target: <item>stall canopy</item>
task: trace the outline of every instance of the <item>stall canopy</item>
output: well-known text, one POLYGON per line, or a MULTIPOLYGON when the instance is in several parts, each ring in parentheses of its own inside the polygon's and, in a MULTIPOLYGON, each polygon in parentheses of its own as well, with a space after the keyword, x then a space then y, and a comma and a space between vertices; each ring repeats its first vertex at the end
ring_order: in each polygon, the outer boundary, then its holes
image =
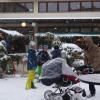
MULTIPOLYGON (((61 37, 69 37, 80 36, 84 37, 85 36, 99 36, 100 34, 100 33, 96 32, 98 33, 94 32, 82 32, 78 33, 52 33, 55 35, 61 37)), ((36 33, 35 36, 42 36, 40 37, 45 36, 46 36, 46 33, 36 33)))
POLYGON ((14 30, 7 30, 0 28, 0 32, 4 33, 8 35, 15 36, 24 36, 24 35, 14 30))

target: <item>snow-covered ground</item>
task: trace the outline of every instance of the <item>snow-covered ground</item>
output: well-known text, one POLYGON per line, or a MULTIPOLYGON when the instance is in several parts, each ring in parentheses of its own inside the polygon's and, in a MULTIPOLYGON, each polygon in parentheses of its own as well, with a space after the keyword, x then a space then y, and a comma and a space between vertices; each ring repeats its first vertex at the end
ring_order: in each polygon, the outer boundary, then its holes
MULTIPOLYGON (((15 77, 2 79, 0 79, 0 100, 43 100, 43 94, 46 90, 51 89, 53 88, 51 86, 47 87, 49 86, 45 86, 40 83, 35 83, 37 87, 37 89, 25 90, 25 88, 26 78, 18 76, 15 77)), ((92 97, 87 99, 88 98, 84 98, 84 100, 100 100, 100 86, 96 86, 96 91, 97 89, 96 96, 92 97)), ((89 84, 80 83, 77 85, 85 89, 86 89, 86 93, 89 94, 88 85, 89 84)))

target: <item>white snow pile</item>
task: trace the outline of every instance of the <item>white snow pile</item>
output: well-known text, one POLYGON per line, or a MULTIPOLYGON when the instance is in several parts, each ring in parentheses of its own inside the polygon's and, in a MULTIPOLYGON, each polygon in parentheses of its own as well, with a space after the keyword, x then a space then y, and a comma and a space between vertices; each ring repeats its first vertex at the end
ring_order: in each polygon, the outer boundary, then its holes
MULTIPOLYGON (((35 84, 37 88, 38 89, 25 90, 25 86, 26 82, 27 79, 16 75, 15 77, 10 78, 0 79, 0 100, 44 100, 43 96, 45 91, 48 90, 54 90, 52 91, 56 90, 54 89, 50 86, 45 86, 40 83, 35 82, 35 84)), ((89 98, 84 97, 82 100, 100 100, 100 86, 96 86, 96 96, 89 98)), ((81 83, 77 84, 77 85, 85 89, 87 94, 89 94, 88 84, 82 83, 81 83)))

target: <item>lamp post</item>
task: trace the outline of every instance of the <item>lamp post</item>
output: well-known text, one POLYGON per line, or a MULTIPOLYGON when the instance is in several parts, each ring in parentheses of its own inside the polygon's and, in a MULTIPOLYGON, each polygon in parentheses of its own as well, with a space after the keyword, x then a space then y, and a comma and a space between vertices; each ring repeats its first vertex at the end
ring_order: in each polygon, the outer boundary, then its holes
POLYGON ((37 45, 37 37, 35 35, 37 32, 37 26, 36 22, 32 22, 32 26, 34 29, 33 38, 37 45))
MULTIPOLYGON (((23 56, 21 63, 22 67, 21 65, 22 69, 22 76, 24 76, 25 70, 24 66, 25 68, 25 61, 23 60, 24 58, 23 56)), ((26 22, 22 22, 21 25, 22 28, 24 28, 28 25, 27 24, 26 22)), ((27 46, 26 44, 26 51, 28 47, 27 46)))

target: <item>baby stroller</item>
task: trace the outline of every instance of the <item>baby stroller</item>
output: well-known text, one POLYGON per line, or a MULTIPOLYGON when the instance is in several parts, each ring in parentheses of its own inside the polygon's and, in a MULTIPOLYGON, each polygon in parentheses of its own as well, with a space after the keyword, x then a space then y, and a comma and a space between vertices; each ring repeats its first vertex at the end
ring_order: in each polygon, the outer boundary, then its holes
POLYGON ((64 59, 60 58, 55 58, 55 59, 47 61, 47 62, 43 64, 42 69, 43 67, 42 74, 41 79, 40 79, 43 84, 47 86, 51 86, 54 82, 55 86, 52 88, 56 88, 56 90, 54 92, 50 90, 45 91, 44 96, 45 100, 80 100, 76 98, 78 97, 74 95, 82 93, 83 96, 87 95, 85 94, 85 90, 79 87, 75 87, 77 86, 73 87, 72 85, 78 83, 79 81, 78 77, 77 76, 73 71, 67 64, 64 59), (62 88, 65 87, 64 89, 62 88))

